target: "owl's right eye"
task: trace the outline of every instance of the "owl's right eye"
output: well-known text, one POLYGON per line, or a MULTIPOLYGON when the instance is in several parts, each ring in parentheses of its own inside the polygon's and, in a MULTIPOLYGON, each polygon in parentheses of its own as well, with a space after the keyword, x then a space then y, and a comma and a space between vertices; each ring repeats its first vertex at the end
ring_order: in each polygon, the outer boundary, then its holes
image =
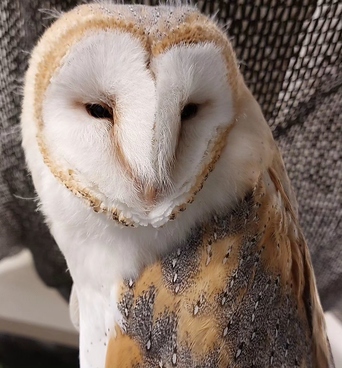
POLYGON ((189 104, 185 105, 181 112, 181 121, 189 120, 193 118, 197 115, 199 109, 199 105, 194 103, 187 103, 189 104))
POLYGON ((95 118, 104 119, 111 119, 112 121, 113 115, 112 109, 108 106, 104 106, 99 104, 86 104, 85 106, 88 113, 90 115, 95 118))

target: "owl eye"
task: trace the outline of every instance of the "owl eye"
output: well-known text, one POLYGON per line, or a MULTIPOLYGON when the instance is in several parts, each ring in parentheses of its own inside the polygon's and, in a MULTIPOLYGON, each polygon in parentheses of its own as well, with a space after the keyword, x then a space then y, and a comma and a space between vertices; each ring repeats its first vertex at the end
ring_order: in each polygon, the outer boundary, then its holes
POLYGON ((93 116, 94 118, 107 119, 112 119, 113 117, 112 109, 110 107, 101 105, 99 104, 86 104, 85 106, 87 111, 89 115, 93 116))
POLYGON ((181 112, 181 120, 183 121, 191 119, 197 115, 199 107, 198 104, 192 103, 188 103, 190 104, 185 105, 181 112))

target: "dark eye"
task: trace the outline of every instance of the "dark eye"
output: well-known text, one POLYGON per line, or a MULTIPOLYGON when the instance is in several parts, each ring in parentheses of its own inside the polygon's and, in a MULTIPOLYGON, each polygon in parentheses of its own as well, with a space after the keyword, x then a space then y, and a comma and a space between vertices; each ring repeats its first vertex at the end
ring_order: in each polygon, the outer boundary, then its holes
POLYGON ((87 111, 89 115, 93 116, 95 118, 107 119, 111 119, 113 118, 113 114, 111 109, 108 106, 106 107, 102 105, 98 104, 86 104, 85 106, 87 111))
POLYGON ((188 120, 196 116, 198 112, 199 107, 197 104, 193 103, 188 103, 190 104, 185 105, 181 112, 181 120, 183 121, 188 120))

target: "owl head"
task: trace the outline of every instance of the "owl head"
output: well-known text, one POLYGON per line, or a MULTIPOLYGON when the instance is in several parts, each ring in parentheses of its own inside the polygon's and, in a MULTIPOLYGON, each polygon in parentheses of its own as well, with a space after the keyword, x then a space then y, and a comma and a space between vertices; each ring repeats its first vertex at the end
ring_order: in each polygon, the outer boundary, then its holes
MULTIPOLYGON (((154 7, 92 4, 78 7, 59 18, 44 35, 33 53, 26 79, 23 112, 23 126, 24 146, 36 145, 38 150, 26 156, 32 171, 41 159, 56 178, 77 196, 82 198, 97 212, 104 212, 114 220, 126 226, 145 225, 160 226, 174 217, 196 199, 208 177, 215 186, 231 190, 234 197, 257 177, 261 163, 266 166, 265 152, 271 144, 272 138, 258 106, 244 84, 229 40, 216 24, 193 8, 164 6, 154 7)), ((211 186, 210 202, 218 207, 222 201, 222 191, 218 189, 216 198, 211 186)), ((205 190, 201 200, 206 201, 205 190)))

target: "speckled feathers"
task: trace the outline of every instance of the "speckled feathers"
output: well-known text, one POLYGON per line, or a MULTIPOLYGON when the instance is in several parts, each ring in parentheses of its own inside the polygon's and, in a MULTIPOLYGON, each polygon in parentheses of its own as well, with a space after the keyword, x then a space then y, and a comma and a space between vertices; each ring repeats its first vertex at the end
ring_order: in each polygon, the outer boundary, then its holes
POLYGON ((317 303, 316 289, 309 278, 305 279, 312 270, 305 243, 300 231, 291 206, 282 188, 275 182, 274 171, 264 173, 257 184, 234 209, 220 216, 215 216, 192 232, 178 248, 155 265, 148 267, 136 281, 128 280, 123 284, 119 306, 125 318, 124 329, 126 335, 121 335, 111 342, 107 358, 107 367, 153 367, 267 367, 329 367, 329 352, 323 325, 313 327, 314 314, 321 315, 322 311, 317 303), (129 360, 130 343, 134 345, 138 355, 129 360), (123 361, 114 357, 123 356, 123 361))

